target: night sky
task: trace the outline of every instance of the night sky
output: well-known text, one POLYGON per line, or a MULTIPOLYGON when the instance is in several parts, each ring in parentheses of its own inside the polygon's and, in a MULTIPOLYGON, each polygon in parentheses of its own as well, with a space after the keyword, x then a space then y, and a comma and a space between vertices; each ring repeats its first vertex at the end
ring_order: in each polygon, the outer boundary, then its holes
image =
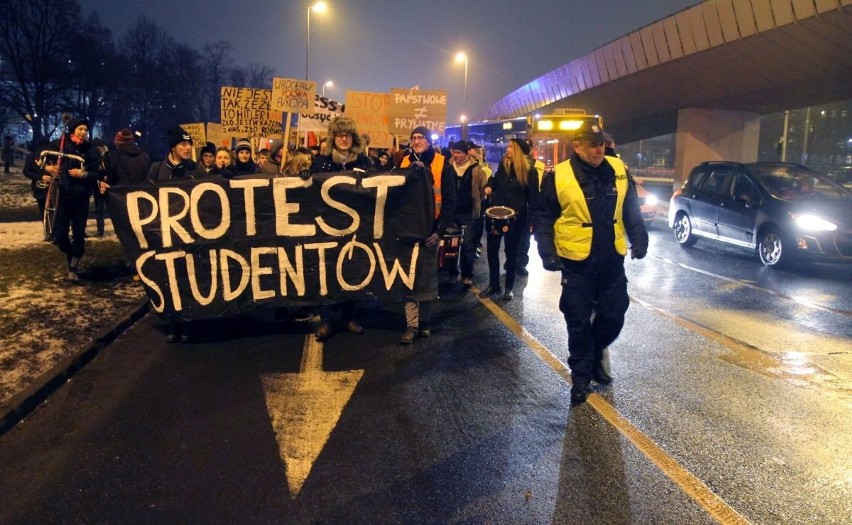
MULTIPOLYGON (((700 2, 696 0, 617 0, 580 2, 573 0, 533 0, 526 2, 511 0, 438 0, 417 2, 402 0, 330 0, 327 13, 310 15, 310 79, 321 84, 331 79, 335 86, 326 90, 326 96, 343 101, 346 90, 387 92, 392 88, 418 85, 423 89, 447 89, 449 104, 447 122, 456 122, 462 112, 464 85, 464 65, 453 60, 460 49, 468 54, 467 113, 471 117, 525 83, 627 33, 700 2)), ((97 10, 102 24, 111 29, 118 44, 142 13, 179 41, 194 45, 200 52, 205 44, 227 39, 233 46, 234 65, 256 62, 273 68, 279 77, 305 78, 305 41, 308 1, 276 0, 141 0, 131 3, 108 0, 79 0, 85 16, 97 10)))

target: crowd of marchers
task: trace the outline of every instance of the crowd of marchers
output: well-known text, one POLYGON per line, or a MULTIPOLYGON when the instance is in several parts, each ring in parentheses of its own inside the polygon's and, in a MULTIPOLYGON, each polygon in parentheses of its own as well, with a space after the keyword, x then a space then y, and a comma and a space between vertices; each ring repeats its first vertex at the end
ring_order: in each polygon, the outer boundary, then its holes
MULTIPOLYGON (((98 235, 104 235, 104 195, 112 186, 145 183, 157 184, 172 180, 263 173, 308 178, 317 173, 363 170, 364 175, 392 172, 426 183, 419 186, 432 189, 418 213, 427 235, 418 241, 428 263, 404 305, 405 327, 399 342, 405 345, 432 334, 431 309, 436 301, 439 278, 471 288, 484 234, 489 285, 478 294, 482 300, 513 300, 515 279, 527 276, 531 235, 535 236, 545 270, 561 272, 562 293, 558 304, 565 318, 569 336, 569 362, 572 372, 571 401, 584 402, 591 380, 605 385, 611 382, 603 352, 619 335, 629 303, 624 265, 625 256, 644 258, 649 240, 642 220, 635 188, 624 163, 606 149, 611 140, 598 126, 590 124, 576 131, 571 158, 547 170, 524 138, 509 139, 501 161, 492 173, 481 146, 461 139, 440 152, 433 144, 432 131, 424 127, 414 128, 407 141, 394 150, 369 149, 369 137, 358 132, 354 121, 342 115, 330 122, 327 135, 315 147, 286 149, 280 140, 256 151, 249 140, 239 140, 233 149, 203 143, 193 156, 195 145, 186 131, 178 126, 167 131, 169 149, 164 159, 152 162, 130 129, 117 130, 111 143, 88 139, 89 123, 84 119, 72 119, 61 138, 31 153, 23 171, 32 181, 33 194, 43 214, 49 183, 60 184, 52 241, 66 258, 68 282, 76 282, 85 246, 85 227, 92 197, 95 202, 98 235), (462 241, 459 253, 450 263, 439 253, 442 241, 451 235, 462 241), (501 245, 504 253, 502 271, 500 261, 501 245)), ((354 301, 320 307, 314 313, 316 341, 324 341, 340 330, 363 334, 354 301)), ((165 340, 189 342, 193 338, 190 324, 172 322, 165 340)))

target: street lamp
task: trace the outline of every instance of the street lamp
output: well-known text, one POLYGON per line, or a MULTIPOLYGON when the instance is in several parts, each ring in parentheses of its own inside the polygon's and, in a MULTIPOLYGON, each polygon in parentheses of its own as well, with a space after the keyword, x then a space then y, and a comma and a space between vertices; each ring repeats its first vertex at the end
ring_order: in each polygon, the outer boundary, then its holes
POLYGON ((467 90, 468 68, 469 60, 467 55, 463 52, 458 52, 455 57, 456 62, 464 62, 464 81, 463 104, 463 113, 461 123, 462 139, 467 140, 467 127, 465 124, 467 109, 466 105, 467 101, 467 90))
POLYGON ((326 11, 328 6, 325 1, 319 1, 308 7, 307 12, 306 39, 306 67, 305 80, 307 81, 309 77, 309 59, 310 37, 310 27, 311 11, 322 13, 326 11))
POLYGON ((322 87, 322 97, 325 97, 325 89, 326 87, 330 88, 334 86, 333 81, 329 80, 330 81, 325 82, 322 87))

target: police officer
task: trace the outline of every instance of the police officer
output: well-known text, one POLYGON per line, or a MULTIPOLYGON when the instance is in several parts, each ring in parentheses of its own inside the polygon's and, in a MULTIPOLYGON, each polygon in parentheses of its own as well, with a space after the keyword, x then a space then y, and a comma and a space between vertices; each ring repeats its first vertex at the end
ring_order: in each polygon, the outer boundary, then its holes
POLYGON ((544 177, 534 215, 536 240, 545 270, 562 272, 562 292, 559 305, 567 324, 569 344, 569 364, 572 374, 571 402, 585 403, 591 379, 605 386, 612 380, 603 363, 604 351, 619 335, 629 303, 624 265, 629 239, 631 258, 641 259, 647 254, 648 236, 642 219, 635 187, 630 180, 624 163, 618 158, 605 156, 605 135, 598 125, 587 121, 575 134, 573 144, 574 153, 565 161, 555 167, 553 175, 544 177))

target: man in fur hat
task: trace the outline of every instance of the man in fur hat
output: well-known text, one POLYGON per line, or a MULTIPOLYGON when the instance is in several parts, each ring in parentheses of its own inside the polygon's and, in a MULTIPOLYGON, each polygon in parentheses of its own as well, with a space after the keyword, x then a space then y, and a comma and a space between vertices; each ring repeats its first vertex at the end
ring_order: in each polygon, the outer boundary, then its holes
POLYGON ((355 122, 350 118, 342 116, 334 119, 329 123, 328 139, 323 144, 319 154, 315 158, 311 171, 315 173, 326 172, 336 172, 349 170, 360 169, 370 172, 374 171, 374 166, 372 161, 367 155, 363 136, 357 132, 355 122))

